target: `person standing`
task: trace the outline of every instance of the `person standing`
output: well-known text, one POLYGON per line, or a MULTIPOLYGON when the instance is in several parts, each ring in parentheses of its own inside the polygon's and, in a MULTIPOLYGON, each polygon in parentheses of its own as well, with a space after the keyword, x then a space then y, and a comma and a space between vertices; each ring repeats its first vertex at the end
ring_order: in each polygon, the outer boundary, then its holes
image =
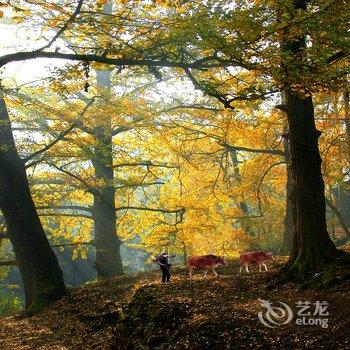
POLYGON ((156 263, 160 266, 162 273, 162 282, 169 282, 170 278, 170 270, 171 264, 169 264, 168 260, 169 256, 167 252, 165 252, 158 256, 154 261, 156 263))

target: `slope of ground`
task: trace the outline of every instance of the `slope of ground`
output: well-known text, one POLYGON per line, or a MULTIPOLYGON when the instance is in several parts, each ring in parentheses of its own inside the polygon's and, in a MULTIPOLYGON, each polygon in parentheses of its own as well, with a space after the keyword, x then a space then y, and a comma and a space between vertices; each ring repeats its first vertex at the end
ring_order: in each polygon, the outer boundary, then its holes
POLYGON ((228 267, 220 268, 221 278, 217 279, 212 276, 205 279, 202 274, 197 273, 191 281, 185 275, 185 270, 180 268, 174 270, 172 281, 168 284, 160 284, 158 272, 121 277, 93 283, 69 291, 69 295, 38 315, 30 318, 8 317, 0 320, 0 349, 9 349, 136 349, 246 349, 252 347, 259 349, 350 349, 350 312, 349 279, 326 289, 317 288, 301 289, 291 284, 280 286, 272 290, 267 290, 266 286, 282 263, 282 259, 272 264, 272 269, 266 273, 260 273, 255 270, 250 274, 237 275, 237 262, 231 262, 228 267), (278 325, 268 322, 266 312, 262 314, 263 318, 272 328, 263 325, 258 318, 258 313, 267 310, 261 307, 259 299, 275 301, 275 306, 281 306, 280 301, 289 305, 295 316, 288 324, 280 325, 284 319, 280 319, 278 325), (299 309, 297 302, 311 302, 307 320, 318 318, 328 320, 328 328, 324 328, 319 325, 299 325, 295 323, 299 309), (317 301, 327 301, 329 306, 323 313, 329 312, 328 316, 313 315, 317 301))

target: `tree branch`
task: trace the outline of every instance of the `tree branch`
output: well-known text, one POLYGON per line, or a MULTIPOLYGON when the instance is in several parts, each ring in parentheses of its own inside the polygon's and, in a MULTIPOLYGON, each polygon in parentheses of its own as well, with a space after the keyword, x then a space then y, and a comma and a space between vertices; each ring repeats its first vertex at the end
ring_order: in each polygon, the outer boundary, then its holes
POLYGON ((115 66, 137 66, 160 67, 182 68, 201 69, 240 65, 238 62, 230 61, 225 62, 209 63, 204 64, 198 60, 191 63, 180 62, 176 62, 165 60, 138 59, 118 58, 111 58, 94 54, 79 54, 71 53, 49 52, 34 50, 36 51, 25 51, 8 54, 0 57, 0 67, 1 67, 11 62, 29 60, 39 58, 53 58, 67 60, 78 61, 95 62, 109 64, 115 66))
POLYGON ((38 164, 42 163, 45 159, 43 157, 30 163, 25 165, 25 169, 28 169, 38 164))
POLYGON ((170 210, 155 208, 144 207, 128 206, 122 206, 116 208, 116 211, 127 210, 140 210, 156 212, 167 213, 181 213, 185 212, 185 208, 178 209, 174 210, 170 210))
MULTIPOLYGON (((60 141, 77 126, 75 121, 67 130, 61 132, 58 137, 48 144, 41 149, 35 152, 23 159, 23 160, 25 163, 39 155, 45 152, 49 149, 51 148, 60 141)), ((37 164, 37 162, 33 162, 29 164, 31 166, 35 164, 37 164)))
POLYGON ((156 182, 144 183, 140 182, 142 183, 127 184, 113 187, 115 188, 115 190, 126 188, 141 187, 143 187, 157 185, 161 185, 165 184, 165 182, 157 181, 156 182))
POLYGON ((261 153, 268 154, 279 155, 284 157, 285 155, 285 154, 282 150, 266 149, 256 149, 238 146, 231 145, 225 142, 219 142, 219 144, 229 150, 242 151, 250 152, 255 153, 261 153))
POLYGON ((177 105, 179 106, 170 107, 159 112, 161 113, 165 113, 180 109, 189 109, 204 110, 216 112, 219 112, 225 110, 221 108, 209 107, 198 105, 177 105))
POLYGON ((285 161, 282 161, 275 163, 268 167, 268 168, 264 173, 259 182, 259 184, 257 190, 257 194, 259 210, 260 216, 263 216, 262 210, 262 206, 260 196, 260 189, 264 179, 271 169, 279 165, 284 164, 285 164, 285 161))
MULTIPOLYGON (((115 136, 123 132, 128 131, 133 129, 133 127, 131 126, 127 126, 123 125, 118 127, 111 132, 112 136, 115 136)), ((137 118, 136 118, 131 122, 136 123, 140 121, 144 120, 144 118, 143 117, 139 117, 137 118)))
POLYGON ((0 261, 0 266, 18 266, 19 264, 20 263, 16 260, 11 260, 13 261, 0 261))
POLYGON ((258 186, 257 191, 256 195, 257 194, 258 203, 259 213, 258 215, 246 216, 234 217, 234 219, 256 218, 258 218, 263 217, 261 200, 260 195, 260 189, 264 179, 271 169, 276 166, 283 164, 285 164, 285 161, 281 161, 273 164, 265 171, 260 180, 258 186))
POLYGON ((50 47, 68 27, 76 18, 80 12, 84 0, 79 0, 78 3, 78 4, 75 10, 68 20, 65 23, 57 32, 54 36, 49 42, 49 43, 35 51, 40 52, 50 47))
POLYGON ((36 208, 39 210, 45 210, 49 209, 60 210, 71 210, 84 211, 90 213, 94 212, 93 211, 92 208, 88 207, 81 206, 77 205, 62 205, 58 206, 37 206, 36 208))
POLYGON ((350 239, 350 232, 341 214, 336 206, 327 198, 325 198, 326 203, 327 205, 333 212, 337 217, 342 228, 346 236, 350 239))
POLYGON ((158 163, 153 163, 149 161, 140 161, 142 162, 130 163, 121 163, 113 165, 113 168, 123 167, 134 166, 138 166, 155 167, 174 168, 178 168, 181 166, 176 165, 160 164, 162 163, 156 164, 158 163))
POLYGON ((80 217, 88 219, 93 220, 93 217, 86 214, 79 213, 75 214, 63 213, 58 213, 53 212, 49 213, 39 213, 39 216, 55 216, 60 217, 58 216, 67 217, 80 217))
POLYGON ((8 232, 1 232, 0 235, 0 240, 3 239, 10 239, 10 236, 6 233, 8 232))
MULTIPOLYGON (((91 99, 88 104, 84 107, 82 111, 78 117, 68 129, 61 132, 56 139, 55 139, 47 145, 41 149, 37 151, 23 159, 25 163, 37 156, 45 152, 49 149, 51 148, 60 141, 69 133, 79 124, 80 120, 84 115, 87 110, 92 104, 94 101, 94 99, 91 99)), ((38 163, 33 162, 29 165, 31 166, 38 163)))
POLYGON ((341 51, 339 51, 333 55, 326 60, 327 64, 331 65, 332 64, 343 58, 347 57, 349 55, 349 51, 348 53, 341 51))
POLYGON ((95 242, 92 240, 93 241, 85 242, 78 242, 70 243, 58 244, 54 244, 50 246, 52 247, 56 247, 54 248, 59 247, 71 246, 84 245, 90 245, 95 246, 95 242))
POLYGON ((200 90, 208 95, 213 97, 223 104, 225 108, 231 109, 235 109, 236 108, 230 104, 236 99, 228 99, 224 96, 219 93, 216 89, 212 88, 210 90, 204 86, 202 86, 200 82, 193 76, 189 68, 185 68, 185 71, 188 77, 189 78, 196 89, 200 90))
POLYGON ((73 178, 77 180, 83 184, 91 193, 96 194, 99 192, 93 188, 83 179, 74 174, 67 170, 63 169, 63 167, 60 167, 52 163, 49 164, 49 165, 64 173, 73 178))

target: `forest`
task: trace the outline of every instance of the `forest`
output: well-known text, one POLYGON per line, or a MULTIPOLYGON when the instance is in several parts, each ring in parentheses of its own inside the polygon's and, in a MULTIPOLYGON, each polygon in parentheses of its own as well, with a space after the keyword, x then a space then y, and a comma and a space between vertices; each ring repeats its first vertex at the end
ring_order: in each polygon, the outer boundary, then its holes
POLYGON ((253 346, 264 349, 350 349, 349 324, 350 300, 350 67, 350 8, 347 0, 0 0, 0 168, 0 345, 4 349, 244 349, 253 346), (301 303, 315 311, 302 316, 301 303))

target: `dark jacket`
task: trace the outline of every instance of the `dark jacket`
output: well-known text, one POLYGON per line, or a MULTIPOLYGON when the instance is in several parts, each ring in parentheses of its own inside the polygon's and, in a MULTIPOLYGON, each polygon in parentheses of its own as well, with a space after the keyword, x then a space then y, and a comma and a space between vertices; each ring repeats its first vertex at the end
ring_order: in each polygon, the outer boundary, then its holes
POLYGON ((161 255, 155 259, 155 262, 159 265, 160 265, 161 269, 163 267, 168 268, 172 265, 168 263, 168 257, 163 256, 165 255, 161 255))

